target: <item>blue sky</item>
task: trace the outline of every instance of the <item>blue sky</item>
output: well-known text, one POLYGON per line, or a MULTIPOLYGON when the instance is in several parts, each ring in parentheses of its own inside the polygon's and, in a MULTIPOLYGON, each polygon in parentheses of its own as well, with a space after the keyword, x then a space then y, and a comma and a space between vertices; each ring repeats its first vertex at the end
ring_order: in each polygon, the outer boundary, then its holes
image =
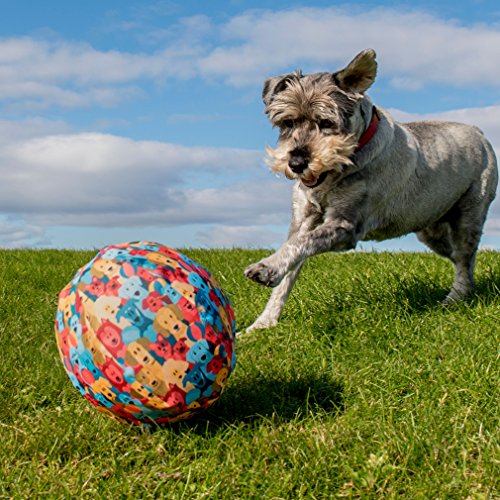
MULTIPOLYGON (((379 75, 369 94, 401 121, 430 117, 463 121, 480 126, 500 152, 500 6, 497 1, 391 2, 300 2, 90 1, 84 3, 53 1, 48 3, 20 0, 1 3, 0 36, 0 247, 46 247, 95 248, 110 243, 147 238, 175 246, 213 247, 224 246, 274 247, 284 239, 289 218, 290 182, 270 174, 263 160, 265 146, 276 142, 276 134, 265 118, 260 96, 263 78, 299 68, 308 71, 340 69, 360 50, 372 46, 378 53, 379 75)), ((498 199, 492 208, 482 244, 500 250, 500 205, 498 199)), ((412 237, 377 244, 363 243, 363 249, 423 249, 412 237)))

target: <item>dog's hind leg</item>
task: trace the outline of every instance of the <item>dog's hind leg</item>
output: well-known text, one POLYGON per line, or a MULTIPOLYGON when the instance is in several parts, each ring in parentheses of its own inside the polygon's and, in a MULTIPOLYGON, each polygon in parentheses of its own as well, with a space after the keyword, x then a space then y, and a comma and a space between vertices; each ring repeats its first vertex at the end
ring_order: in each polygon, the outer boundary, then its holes
POLYGON ((264 310, 252 325, 246 329, 246 333, 253 330, 272 327, 276 325, 283 309, 285 305, 302 268, 304 262, 302 262, 292 270, 288 272, 278 286, 273 288, 271 296, 264 310))
POLYGON ((454 266, 455 270, 455 278, 451 290, 444 301, 445 304, 456 302, 462 299, 472 291, 474 286, 473 274, 475 254, 479 240, 480 235, 470 234, 470 231, 462 232, 456 224, 451 224, 447 222, 440 222, 417 233, 417 238, 440 256, 450 259, 454 266))
POLYGON ((468 214, 464 211, 459 218, 450 223, 450 238, 453 249, 451 259, 455 267, 455 278, 451 289, 444 302, 447 304, 459 301, 474 291, 474 276, 475 258, 479 243, 486 214, 468 214))
POLYGON ((435 224, 416 233, 417 238, 423 243, 440 256, 451 259, 453 248, 450 239, 450 227, 448 223, 444 222, 440 222, 435 224))
POLYGON ((452 208, 441 221, 417 233, 417 238, 438 254, 451 260, 455 269, 455 278, 451 289, 444 301, 445 305, 462 300, 474 290, 474 274, 475 258, 482 232, 482 228, 486 217, 486 212, 489 204, 478 198, 472 186, 467 192, 452 208))

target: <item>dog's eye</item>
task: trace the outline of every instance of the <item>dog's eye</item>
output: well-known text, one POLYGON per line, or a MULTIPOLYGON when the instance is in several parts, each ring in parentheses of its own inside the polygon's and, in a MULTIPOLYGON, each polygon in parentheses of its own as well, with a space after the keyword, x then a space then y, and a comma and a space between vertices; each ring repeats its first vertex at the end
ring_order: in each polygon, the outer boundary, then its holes
POLYGON ((335 129, 336 127, 335 123, 332 121, 327 119, 323 119, 318 122, 318 125, 321 130, 330 129, 335 129))
POLYGON ((293 128, 294 124, 294 121, 290 119, 286 119, 288 120, 284 120, 281 125, 282 127, 283 128, 288 129, 293 128))

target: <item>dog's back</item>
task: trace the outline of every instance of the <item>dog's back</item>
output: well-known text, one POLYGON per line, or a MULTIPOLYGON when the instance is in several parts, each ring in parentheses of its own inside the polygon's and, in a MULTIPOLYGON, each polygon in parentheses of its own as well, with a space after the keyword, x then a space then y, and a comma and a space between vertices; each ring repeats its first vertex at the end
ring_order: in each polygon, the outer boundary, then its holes
POLYGON ((450 217, 459 200, 466 196, 468 205, 473 205, 473 211, 486 214, 487 209, 494 197, 498 181, 497 164, 493 148, 479 128, 459 123, 440 121, 420 121, 405 123, 394 122, 388 114, 381 110, 381 129, 391 129, 391 133, 386 130, 386 134, 391 136, 391 147, 383 149, 376 159, 368 168, 371 172, 367 173, 372 180, 370 190, 374 198, 383 198, 385 202, 371 207, 368 216, 373 222, 368 225, 374 227, 362 238, 379 240, 419 231, 444 218, 450 217))

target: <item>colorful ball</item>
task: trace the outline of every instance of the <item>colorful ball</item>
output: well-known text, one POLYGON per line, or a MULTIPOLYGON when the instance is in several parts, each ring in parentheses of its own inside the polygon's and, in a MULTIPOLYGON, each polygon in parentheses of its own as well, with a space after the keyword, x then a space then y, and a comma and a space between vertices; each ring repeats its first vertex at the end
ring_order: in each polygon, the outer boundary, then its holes
POLYGON ((208 271, 184 255, 168 247, 152 242, 135 242, 105 247, 86 265, 79 270, 73 279, 60 293, 55 325, 57 344, 64 367, 71 381, 81 394, 99 410, 123 421, 139 425, 150 423, 160 424, 185 419, 214 403, 218 399, 235 364, 235 330, 234 315, 229 299, 208 271))

